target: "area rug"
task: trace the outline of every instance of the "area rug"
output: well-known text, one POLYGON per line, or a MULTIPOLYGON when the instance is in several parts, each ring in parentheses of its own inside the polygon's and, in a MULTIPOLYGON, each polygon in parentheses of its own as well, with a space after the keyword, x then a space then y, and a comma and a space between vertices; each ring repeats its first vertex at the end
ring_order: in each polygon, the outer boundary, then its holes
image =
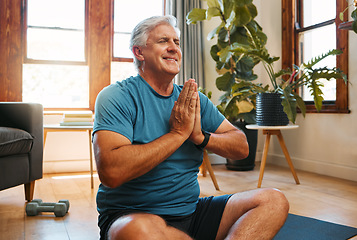
POLYGON ((284 225, 278 233, 274 238, 274 240, 345 240, 357 235, 357 228, 336 224, 307 217, 289 214, 287 219, 284 225))

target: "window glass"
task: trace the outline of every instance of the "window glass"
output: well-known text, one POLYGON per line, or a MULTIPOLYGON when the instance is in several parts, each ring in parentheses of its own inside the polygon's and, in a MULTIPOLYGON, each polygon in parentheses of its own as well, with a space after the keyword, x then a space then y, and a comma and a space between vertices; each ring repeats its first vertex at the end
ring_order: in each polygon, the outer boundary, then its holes
POLYGON ((88 66, 66 65, 32 64, 23 64, 23 102, 35 102, 42 103, 45 108, 89 108, 89 91, 88 70, 88 66))
POLYGON ((85 0, 27 0, 27 15, 26 50, 26 57, 23 66, 23 88, 22 99, 26 102, 35 102, 42 103, 45 108, 89 108, 89 71, 85 61, 85 0), (62 61, 63 65, 57 64, 52 61, 62 61), (74 61, 81 63, 73 65, 74 61))
POLYGON ((336 0, 303 0, 303 23, 304 21, 303 27, 307 27, 313 25, 333 19, 336 17, 336 0))
POLYGON ((114 41, 113 46, 113 53, 114 57, 129 58, 133 58, 133 56, 131 51, 129 48, 130 37, 130 33, 114 33, 113 40, 114 41))
POLYGON ((114 83, 118 81, 121 81, 131 76, 135 76, 137 75, 137 71, 134 65, 134 63, 128 62, 112 62, 111 65, 111 83, 114 83))
POLYGON ((28 28, 27 33, 27 58, 31 59, 42 60, 49 60, 72 61, 85 61, 84 42, 84 31, 68 30, 60 30, 41 28, 28 28))
MULTIPOLYGON (((326 26, 317 28, 304 32, 300 33, 299 38, 299 56, 300 62, 306 62, 331 50, 336 48, 336 24, 331 24, 326 26)), ((303 16, 305 27, 311 25, 312 25, 335 18, 336 4, 335 0, 315 0, 313 1, 304 1, 303 16)), ((336 101, 336 80, 334 79, 323 81, 324 86, 322 87, 323 95, 325 101, 336 101)), ((336 66, 336 57, 330 56, 314 66, 315 68, 327 66, 332 68, 336 66)), ((306 101, 312 101, 313 97, 305 85, 301 90, 301 96, 306 101)))
POLYGON ((39 60, 57 60, 80 61, 85 61, 85 31, 85 0, 28 0, 27 23, 27 58, 39 60))
POLYGON ((151 1, 143 0, 114 0, 114 31, 113 56, 123 58, 132 58, 131 50, 129 48, 130 35, 133 28, 142 20, 149 17, 159 15, 163 15, 163 0, 149 0, 151 1))

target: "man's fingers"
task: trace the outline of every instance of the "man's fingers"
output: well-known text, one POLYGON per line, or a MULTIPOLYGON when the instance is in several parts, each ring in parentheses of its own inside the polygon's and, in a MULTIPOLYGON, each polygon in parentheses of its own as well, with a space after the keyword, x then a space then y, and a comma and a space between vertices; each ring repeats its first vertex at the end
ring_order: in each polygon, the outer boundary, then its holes
POLYGON ((186 107, 188 106, 195 91, 196 93, 197 89, 197 84, 196 84, 194 79, 189 79, 184 85, 182 90, 179 96, 177 101, 180 106, 181 104, 186 107))
POLYGON ((197 91, 197 95, 196 108, 196 115, 197 113, 200 117, 200 101, 199 94, 197 91))
POLYGON ((187 107, 191 105, 191 104, 195 104, 193 105, 195 108, 196 102, 195 103, 196 98, 194 96, 197 90, 197 84, 195 82, 191 81, 187 82, 189 83, 189 87, 188 92, 186 96, 185 103, 185 107, 187 107))
POLYGON ((177 101, 179 105, 180 104, 184 104, 188 95, 191 85, 191 83, 192 82, 188 81, 183 85, 183 89, 182 89, 177 101))

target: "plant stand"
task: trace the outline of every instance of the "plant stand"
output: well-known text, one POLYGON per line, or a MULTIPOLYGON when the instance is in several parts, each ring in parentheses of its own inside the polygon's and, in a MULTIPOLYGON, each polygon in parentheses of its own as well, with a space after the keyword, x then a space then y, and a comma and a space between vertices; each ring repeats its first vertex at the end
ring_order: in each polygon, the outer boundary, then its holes
POLYGON ((249 129, 262 129, 263 131, 263 135, 267 135, 266 136, 263 153, 261 162, 259 178, 257 187, 260 188, 262 183, 265 168, 267 157, 270 141, 272 135, 276 135, 278 138, 279 142, 284 154, 291 171, 295 180, 296 184, 300 184, 299 180, 296 173, 285 143, 285 142, 281 133, 281 129, 295 129, 299 127, 298 125, 278 126, 266 126, 250 125, 245 126, 249 129))

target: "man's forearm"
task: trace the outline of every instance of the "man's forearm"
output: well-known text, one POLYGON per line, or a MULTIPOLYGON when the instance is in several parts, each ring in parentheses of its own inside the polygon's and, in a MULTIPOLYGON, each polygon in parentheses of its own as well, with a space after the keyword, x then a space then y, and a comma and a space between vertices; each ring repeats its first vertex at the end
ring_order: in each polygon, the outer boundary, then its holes
POLYGON ((223 157, 236 160, 243 159, 247 157, 249 153, 249 149, 247 141, 245 134, 241 131, 237 129, 232 129, 222 133, 212 133, 209 141, 206 147, 206 149, 210 151, 223 157))
POLYGON ((121 146, 105 152, 100 153, 96 156, 97 160, 98 170, 103 184, 109 187, 116 187, 126 182, 136 178, 148 172, 175 152, 182 144, 185 140, 182 136, 170 132, 151 142, 146 144, 130 144, 121 146))

